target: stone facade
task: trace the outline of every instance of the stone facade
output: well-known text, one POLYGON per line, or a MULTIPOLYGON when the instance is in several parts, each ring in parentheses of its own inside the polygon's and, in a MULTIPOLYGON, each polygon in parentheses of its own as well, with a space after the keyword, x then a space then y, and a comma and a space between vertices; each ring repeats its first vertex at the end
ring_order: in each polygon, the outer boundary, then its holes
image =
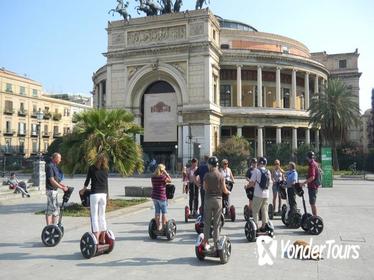
POLYGON ((215 16, 208 9, 151 17, 135 18, 126 23, 119 21, 110 22, 107 29, 108 39, 107 64, 99 69, 93 76, 94 88, 94 107, 123 108, 134 113, 138 124, 144 124, 144 95, 149 93, 162 82, 172 86, 172 94, 176 94, 178 140, 167 143, 144 143, 142 136, 137 138, 146 152, 154 153, 177 154, 179 159, 185 162, 193 156, 211 155, 223 139, 235 134, 242 136, 248 139, 258 156, 265 154, 268 146, 275 143, 289 143, 295 149, 301 144, 310 144, 319 147, 319 130, 309 126, 309 117, 307 111, 311 99, 315 93, 320 91, 328 78, 329 72, 325 65, 312 58, 307 47, 298 41, 283 36, 261 32, 246 24, 225 20, 215 16))

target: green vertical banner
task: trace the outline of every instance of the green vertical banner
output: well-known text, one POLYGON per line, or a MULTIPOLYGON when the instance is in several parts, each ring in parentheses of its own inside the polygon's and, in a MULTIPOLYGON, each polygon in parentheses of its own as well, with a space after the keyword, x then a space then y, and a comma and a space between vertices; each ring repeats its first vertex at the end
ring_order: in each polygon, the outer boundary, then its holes
POLYGON ((322 187, 329 188, 333 187, 333 177, 332 158, 332 149, 329 147, 322 147, 321 151, 322 165, 323 174, 322 179, 322 187))

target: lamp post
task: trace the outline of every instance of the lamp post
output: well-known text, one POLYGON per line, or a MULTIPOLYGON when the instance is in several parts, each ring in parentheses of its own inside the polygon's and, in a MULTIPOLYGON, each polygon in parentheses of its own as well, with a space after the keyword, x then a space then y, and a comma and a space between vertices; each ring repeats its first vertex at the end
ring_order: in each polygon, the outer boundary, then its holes
POLYGON ((43 111, 39 108, 39 109, 36 114, 38 122, 39 131, 38 136, 39 140, 38 147, 38 153, 40 161, 42 159, 41 148, 41 141, 42 137, 41 132, 41 123, 44 117, 44 115, 43 111))
POLYGON ((34 185, 37 186, 40 191, 42 187, 45 187, 45 163, 43 160, 41 150, 41 143, 42 139, 41 130, 41 124, 44 117, 44 114, 40 108, 36 114, 38 122, 39 132, 38 136, 39 140, 38 147, 38 152, 39 156, 37 161, 34 162, 34 185))

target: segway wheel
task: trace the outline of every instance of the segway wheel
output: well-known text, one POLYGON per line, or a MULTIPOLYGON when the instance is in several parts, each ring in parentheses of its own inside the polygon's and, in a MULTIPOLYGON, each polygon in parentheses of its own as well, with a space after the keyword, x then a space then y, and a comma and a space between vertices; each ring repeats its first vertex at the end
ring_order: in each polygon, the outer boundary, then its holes
POLYGON ((268 213, 269 219, 273 219, 274 217, 274 208, 272 204, 269 204, 268 207, 268 213))
POLYGON ((229 211, 230 211, 230 217, 232 222, 235 222, 236 217, 236 213, 235 208, 232 204, 229 211))
POLYGON ((175 238, 177 229, 175 220, 173 219, 172 219, 168 221, 167 226, 166 236, 168 240, 173 240, 175 238))
POLYGON ((93 258, 91 257, 95 256, 97 249, 96 239, 92 233, 88 232, 86 232, 82 237, 80 241, 80 249, 83 256, 84 257, 88 259, 93 258))
POLYGON ((300 227, 301 225, 301 221, 302 217, 300 213, 300 212, 296 211, 298 212, 293 213, 289 219, 289 223, 288 227, 294 229, 296 229, 300 227))
POLYGON ((256 240, 256 227, 253 220, 251 218, 245 225, 245 235, 248 241, 251 242, 255 242, 256 240))
POLYGON ((114 248, 115 242, 115 238, 114 234, 111 230, 107 230, 105 233, 105 240, 106 244, 109 244, 109 249, 104 253, 108 254, 112 252, 114 248))
POLYGON ((324 225, 323 220, 321 217, 317 216, 311 216, 307 221, 308 233, 314 235, 318 235, 323 231, 324 225))
POLYGON ((44 245, 48 247, 54 247, 54 246, 58 245, 62 238, 63 234, 61 231, 61 229, 56 225, 47 225, 43 230, 41 234, 41 239, 44 245))
POLYGON ((301 228, 306 232, 308 232, 309 229, 307 224, 307 220, 311 217, 312 217, 312 214, 308 213, 304 213, 302 216, 301 223, 301 228))
POLYGON ((195 251, 196 257, 197 257, 199 261, 203 261, 205 259, 205 255, 203 251, 203 249, 202 242, 204 238, 204 234, 199 234, 197 238, 197 240, 195 246, 195 251))
POLYGON ((188 223, 189 215, 190 215, 190 211, 188 206, 185 206, 185 223, 188 223))
POLYGON ((245 205, 243 210, 244 218, 247 222, 248 221, 250 217, 250 210, 248 205, 245 205))
POLYGON ((282 213, 286 211, 287 209, 287 208, 286 204, 283 204, 281 208, 282 213))
POLYGON ((62 234, 62 238, 64 235, 64 226, 62 224, 58 224, 58 226, 62 234))
POLYGON ((218 252, 221 264, 225 264, 229 261, 231 254, 231 242, 229 238, 227 238, 224 243, 223 246, 222 250, 219 250, 218 252))
POLYGON ((288 219, 286 219, 287 209, 287 207, 285 208, 282 207, 282 214, 281 218, 283 223, 287 228, 289 224, 288 219))
POLYGON ((157 236, 154 231, 155 231, 157 226, 156 221, 154 218, 150 221, 149 225, 148 230, 149 235, 151 239, 156 239, 157 237, 157 236))

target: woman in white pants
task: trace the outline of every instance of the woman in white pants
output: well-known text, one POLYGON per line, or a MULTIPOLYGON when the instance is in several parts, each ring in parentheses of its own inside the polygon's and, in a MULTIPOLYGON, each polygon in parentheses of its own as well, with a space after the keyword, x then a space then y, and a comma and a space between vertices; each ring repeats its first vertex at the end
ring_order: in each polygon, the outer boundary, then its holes
POLYGON ((107 231, 107 226, 105 216, 108 188, 108 172, 109 168, 108 163, 108 158, 102 153, 97 156, 95 163, 91 166, 89 168, 86 179, 84 185, 84 190, 86 190, 91 180, 90 210, 91 222, 92 231, 99 243, 105 244, 105 235, 100 233, 107 231))

